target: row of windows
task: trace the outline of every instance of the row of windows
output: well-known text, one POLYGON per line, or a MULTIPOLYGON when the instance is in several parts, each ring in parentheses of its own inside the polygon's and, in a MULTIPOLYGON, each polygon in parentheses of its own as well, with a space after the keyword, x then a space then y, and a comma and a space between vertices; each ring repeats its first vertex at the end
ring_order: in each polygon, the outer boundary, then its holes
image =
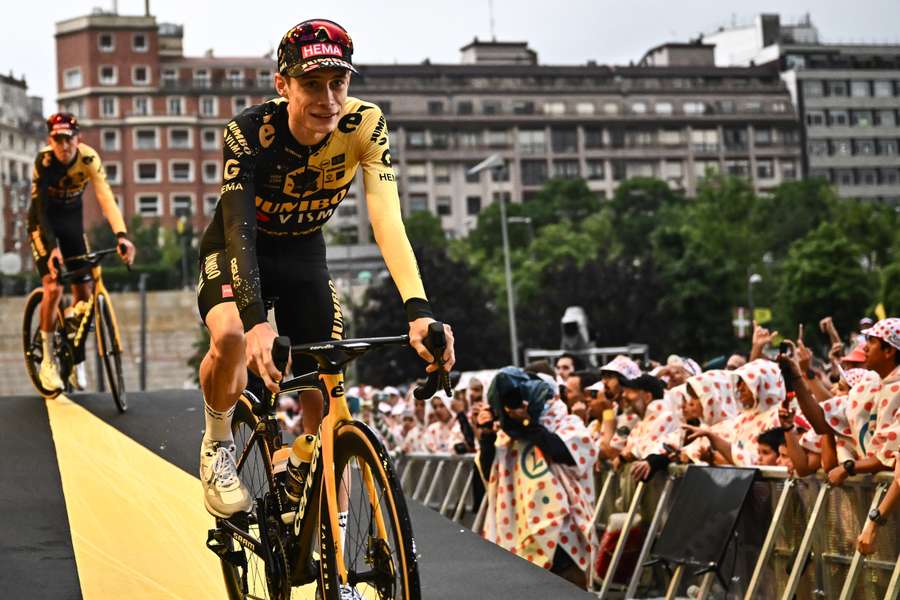
MULTIPOLYGON (((227 115, 219 115, 219 98, 212 96, 204 96, 199 98, 199 116, 206 117, 233 116, 239 113, 249 106, 251 101, 250 97, 244 96, 236 96, 231 98, 231 113, 227 115)), ((120 98, 116 96, 100 96, 100 116, 104 118, 118 118, 120 114, 120 98)), ((165 100, 166 116, 183 116, 188 115, 187 108, 187 99, 182 96, 168 96, 165 100)), ((153 114, 153 105, 151 96, 134 96, 132 100, 132 107, 131 116, 149 116, 153 114)))
MULTIPOLYGON (((578 153, 578 128, 548 128, 531 129, 523 128, 516 131, 505 129, 493 129, 474 131, 406 130, 405 135, 406 147, 413 149, 461 149, 488 148, 501 149, 515 146, 524 154, 542 154, 551 149, 556 153, 578 153)), ((610 127, 582 127, 585 149, 673 146, 684 145, 689 139, 692 144, 699 144, 705 149, 711 144, 717 151, 720 138, 719 129, 693 129, 689 137, 686 129, 665 129, 610 127)), ((799 143, 800 133, 795 129, 764 127, 755 127, 753 131, 753 141, 756 146, 784 145, 793 146, 799 143)), ((746 127, 725 127, 721 132, 727 150, 749 149, 750 129, 746 127)))
MULTIPOLYGON (((254 83, 258 87, 273 87, 272 72, 268 69, 259 69, 255 71, 256 78, 255 83, 245 78, 245 71, 241 69, 228 69, 223 74, 224 86, 233 89, 246 87, 250 83, 254 83)), ((120 77, 118 66, 109 64, 102 64, 97 67, 99 84, 103 86, 114 86, 120 84, 120 77)), ((147 65, 132 65, 129 84, 135 86, 148 86, 152 84, 152 69, 147 65)), ((69 90, 83 87, 85 83, 81 67, 72 67, 63 71, 63 88, 69 90)), ((210 68, 198 68, 193 70, 189 86, 197 88, 213 88, 213 81, 210 68)), ((161 84, 165 87, 171 87, 180 82, 178 68, 162 68, 161 73, 161 84)))
POLYGON ((844 168, 834 169, 810 169, 810 177, 823 177, 831 183, 847 186, 858 185, 888 185, 895 186, 900 185, 900 168, 871 168, 849 169, 844 168))
MULTIPOLYGON (((163 166, 161 160, 151 159, 133 161, 133 181, 140 183, 162 183, 163 166)), ((195 179, 195 164, 193 160, 185 160, 173 159, 168 161, 168 183, 193 183, 195 179)), ((221 183, 221 169, 218 161, 202 161, 201 166, 202 183, 215 184, 221 183)), ((124 175, 120 161, 107 161, 104 165, 108 182, 112 185, 117 185, 122 183, 124 175)))
MULTIPOLYGON (((169 194, 168 213, 165 212, 164 195, 157 192, 144 192, 134 195, 135 212, 142 216, 149 217, 169 215, 179 217, 183 216, 188 217, 195 215, 198 209, 196 205, 196 196, 191 193, 176 192, 169 194)), ((204 215, 212 215, 219 198, 217 194, 205 194, 203 198, 202 210, 204 215)))
POLYGON ((817 139, 809 140, 807 146, 810 156, 898 156, 898 139, 817 139))
MULTIPOLYGON (((650 162, 611 160, 611 173, 613 180, 620 181, 634 177, 658 177, 668 181, 676 187, 682 186, 685 175, 685 165, 680 161, 650 162)), ((766 159, 756 161, 755 178, 763 182, 777 179, 776 168, 780 169, 780 180, 795 180, 798 174, 796 162, 790 161, 777 161, 766 159)), ((527 185, 540 185, 547 179, 546 162, 522 161, 523 183, 527 185)), ((751 173, 751 163, 746 160, 729 160, 724 163, 724 170, 731 175, 750 178, 751 173)), ((408 207, 410 212, 429 211, 430 194, 419 192, 408 194, 408 207)), ((554 177, 579 177, 576 161, 554 162, 554 177)), ((435 197, 434 212, 439 216, 453 216, 453 201, 451 196, 439 195, 435 197)), ((694 166, 695 176, 699 178, 707 175, 710 171, 714 173, 720 171, 720 164, 716 161, 695 161, 694 166)), ((465 198, 465 213, 470 216, 480 214, 482 207, 482 196, 468 194, 465 198)), ((508 192, 495 192, 495 201, 498 193, 509 194, 508 192)), ((603 179, 602 174, 594 179, 603 179)))
POLYGON ((858 98, 873 97, 891 97, 900 96, 900 80, 832 80, 804 80, 802 86, 804 95, 808 97, 854 97, 858 98))
MULTIPOLYGON (((132 129, 132 148, 139 150, 156 150, 161 149, 161 127, 139 127, 132 129)), ((194 149, 194 129, 185 127, 167 127, 167 149, 194 149)), ((101 128, 101 150, 114 152, 121 150, 121 129, 101 128)), ((219 148, 219 142, 221 135, 221 130, 216 128, 204 128, 200 131, 201 147, 206 150, 215 150, 219 148)))
POLYGON ((882 126, 889 127, 897 126, 898 122, 897 111, 892 109, 874 110, 858 110, 830 109, 828 110, 811 110, 806 112, 806 121, 808 126, 841 126, 864 127, 882 126))
MULTIPOLYGON (((152 76, 150 67, 146 65, 133 65, 131 68, 131 74, 130 85, 137 86, 147 86, 152 84, 152 76)), ((113 86, 120 83, 118 68, 116 65, 107 65, 105 64, 98 67, 98 80, 100 85, 113 86)), ((80 67, 73 67, 63 71, 63 89, 74 89, 83 87, 84 83, 83 75, 80 67)))
POLYGON ((258 87, 274 87, 271 69, 258 69, 254 71, 255 81, 246 77, 246 70, 242 68, 232 68, 215 71, 206 67, 195 68, 189 71, 186 78, 180 69, 173 67, 166 67, 161 69, 161 84, 165 87, 170 87, 182 83, 182 82, 196 88, 213 88, 216 78, 223 87, 234 88, 242 88, 254 83, 258 87))
MULTIPOLYGON (((97 35, 97 47, 100 52, 109 53, 115 52, 116 48, 117 36, 128 35, 123 32, 116 33, 112 32, 99 32, 97 35)), ((149 39, 147 34, 142 32, 135 32, 131 34, 131 49, 136 52, 146 53, 149 49, 149 39)))
MULTIPOLYGON (((788 100, 778 100, 770 102, 722 100, 710 102, 696 100, 683 102, 638 100, 626 103, 608 101, 599 103, 587 100, 580 100, 569 102, 558 100, 544 102, 540 104, 530 100, 514 99, 509 102, 504 102, 498 99, 485 99, 480 102, 481 114, 492 115, 508 112, 523 115, 537 114, 554 115, 576 114, 586 116, 597 114, 615 115, 624 114, 640 115, 653 114, 662 116, 749 113, 785 113, 791 109, 788 100)), ((476 113, 475 101, 461 100, 449 105, 443 100, 429 100, 427 104, 427 112, 431 115, 441 115, 454 113, 458 115, 470 115, 476 113)), ((391 112, 391 101, 375 101, 386 114, 391 112)))
MULTIPOLYGON (((541 185, 550 178, 584 178, 588 180, 603 180, 607 178, 606 161, 598 159, 584 160, 584 168, 579 160, 555 160, 549 164, 544 160, 522 160, 519 164, 522 185, 541 185)), ((610 174, 615 181, 637 176, 658 177, 668 180, 681 180, 685 175, 685 162, 680 160, 648 161, 632 161, 612 160, 610 174)), ((453 170, 449 164, 433 163, 429 172, 427 163, 408 163, 403 171, 408 184, 425 183, 438 184, 451 182, 453 170)), ((776 161, 779 165, 781 179, 792 180, 798 178, 796 161, 761 158, 755 161, 756 169, 755 177, 759 179, 776 179, 776 161)), ((724 160, 723 166, 726 172, 733 175, 749 177, 751 166, 749 159, 724 160)), ((719 161, 694 160, 696 174, 701 177, 709 167, 719 170, 719 161)), ((510 176, 507 169, 490 172, 493 182, 509 181, 510 176)), ((481 174, 471 176, 466 171, 463 175, 467 183, 479 183, 481 174)))

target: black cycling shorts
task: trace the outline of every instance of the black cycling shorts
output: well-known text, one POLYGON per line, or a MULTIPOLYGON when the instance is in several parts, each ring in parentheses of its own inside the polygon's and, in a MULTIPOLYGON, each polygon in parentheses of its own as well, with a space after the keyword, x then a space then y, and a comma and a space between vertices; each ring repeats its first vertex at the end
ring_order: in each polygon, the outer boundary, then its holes
MULTIPOLYGON (((88 253, 84 236, 83 219, 81 205, 69 207, 65 206, 48 208, 47 217, 60 249, 63 259, 88 253)), ((40 227, 34 207, 29 212, 28 226, 30 242, 35 265, 41 277, 51 274, 48 264, 50 255, 53 247, 40 227)), ((66 270, 74 270, 84 267, 87 263, 77 261, 65 265, 66 270)), ((87 281, 92 278, 88 272, 81 280, 87 281)))
MULTIPOLYGON (((289 336, 293 344, 309 343, 343 338, 343 318, 339 298, 327 268, 323 234, 318 232, 298 238, 274 239, 260 235, 257 245, 257 255, 263 299, 267 306, 273 306, 278 334, 289 336)), ((230 271, 228 267, 224 248, 210 248, 201 246, 198 289, 198 308, 204 323, 207 315, 214 306, 224 302, 234 302, 230 271)), ((317 366, 311 357, 293 356, 293 373, 297 375, 313 371, 317 366)))

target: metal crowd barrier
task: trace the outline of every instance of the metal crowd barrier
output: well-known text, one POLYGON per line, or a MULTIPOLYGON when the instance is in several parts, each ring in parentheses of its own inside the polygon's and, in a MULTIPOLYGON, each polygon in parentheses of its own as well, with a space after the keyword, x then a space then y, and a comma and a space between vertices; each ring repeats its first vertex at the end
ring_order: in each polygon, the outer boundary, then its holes
MULTIPOLYGON (((900 595, 900 546, 898 539, 900 520, 895 513, 878 531, 876 553, 864 558, 856 549, 856 538, 865 523, 868 511, 878 505, 892 481, 891 473, 850 478, 838 489, 825 484, 822 476, 799 479, 789 478, 784 468, 760 468, 762 479, 769 489, 769 503, 774 502, 771 519, 748 581, 740 583, 744 600, 763 598, 838 598, 842 600, 861 598, 896 600, 900 595)), ((637 598, 650 550, 665 521, 673 490, 686 467, 670 466, 668 476, 635 486, 620 535, 597 595, 601 598, 614 597, 637 598), (638 566, 631 575, 627 587, 612 584, 624 551, 629 531, 644 497, 655 488, 660 489, 637 561, 638 566)), ((593 516, 595 531, 605 529, 601 517, 616 479, 627 477, 627 473, 616 473, 606 471, 593 516)), ((674 565, 665 593, 666 600, 680 597, 686 578, 691 576, 685 565, 674 565)), ((705 572, 691 597, 701 600, 709 597, 715 585, 715 573, 705 572)), ((589 581, 593 590, 595 561, 592 556, 589 581)))
MULTIPOLYGON (((865 525, 867 512, 878 505, 892 481, 892 473, 851 477, 839 489, 826 484, 822 474, 801 479, 789 477, 784 467, 759 467, 763 488, 754 488, 754 493, 772 513, 758 554, 734 557, 734 562, 752 560, 752 569, 748 569, 746 581, 738 581, 743 600, 810 598, 900 600, 900 517, 895 513, 879 528, 876 553, 864 558, 856 549, 856 537, 865 525)), ((637 598, 654 541, 665 524, 674 492, 687 467, 673 464, 665 477, 658 476, 647 483, 628 484, 628 469, 618 472, 608 469, 603 471, 592 517, 592 543, 588 582, 599 598, 637 598), (620 534, 601 582, 594 573, 600 538, 611 514, 627 508, 615 501, 625 490, 630 498, 620 534), (634 572, 629 575, 627 586, 613 583, 625 551, 628 534, 638 514, 649 517, 634 572)), ((475 516, 471 530, 481 535, 488 505, 486 494, 475 511, 470 494, 477 473, 473 455, 415 453, 397 456, 404 493, 460 523, 466 511, 475 516)), ((683 587, 698 577, 684 565, 674 565, 671 573, 656 569, 654 574, 666 573, 665 600, 684 597, 683 587)), ((701 600, 711 597, 717 584, 714 572, 703 573, 691 597, 701 600)), ((652 588, 651 597, 660 597, 652 588)))
POLYGON ((404 494, 436 510, 443 516, 449 516, 453 522, 461 522, 468 507, 470 513, 474 511, 470 495, 475 477, 480 477, 475 466, 473 454, 458 455, 454 454, 407 453, 399 455, 397 459, 401 476, 401 484, 404 494))

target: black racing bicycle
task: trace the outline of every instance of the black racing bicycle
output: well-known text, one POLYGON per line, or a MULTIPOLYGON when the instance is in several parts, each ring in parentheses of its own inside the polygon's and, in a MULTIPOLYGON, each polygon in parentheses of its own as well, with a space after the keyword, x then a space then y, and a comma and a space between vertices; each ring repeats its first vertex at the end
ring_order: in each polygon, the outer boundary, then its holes
MULTIPOLYGON (((418 600, 421 596, 415 541, 404 497, 390 456, 373 429, 351 417, 345 397, 343 367, 371 349, 391 345, 409 345, 409 337, 405 336, 357 339, 290 346, 289 338, 277 337, 272 356, 280 371, 284 371, 290 353, 314 357, 318 370, 282 383, 278 394, 267 394, 262 400, 245 390, 236 407, 232 424, 238 458, 237 470, 254 500, 253 509, 216 522, 216 527, 208 532, 207 546, 219 556, 230 600, 258 599, 287 600, 293 587, 317 585, 317 599, 334 600, 349 598, 418 600), (285 447, 274 412, 279 394, 318 389, 324 398, 324 415, 298 502, 291 501, 286 494, 285 447), (347 512, 345 530, 341 531, 338 512, 347 512)), ((440 367, 415 394, 418 398, 429 398, 441 387, 450 394, 449 377, 440 367)), ((446 344, 442 323, 432 323, 425 343, 434 357, 442 357, 446 344)))
POLYGON ((40 307, 43 296, 43 288, 36 288, 26 299, 23 323, 23 346, 27 372, 37 391, 45 398, 54 398, 64 392, 72 392, 69 377, 77 363, 84 360, 86 343, 91 331, 96 330, 97 352, 101 359, 112 396, 118 410, 123 413, 128 409, 122 369, 122 346, 116 317, 108 291, 103 283, 100 263, 105 257, 118 252, 115 247, 68 258, 63 262, 67 265, 81 263, 82 267, 69 271, 60 268, 58 278, 61 285, 69 284, 90 274, 93 281, 93 289, 81 314, 66 320, 62 311, 67 301, 66 294, 61 301, 53 331, 53 345, 60 376, 66 387, 62 390, 49 390, 42 386, 39 375, 43 354, 43 349, 40 332, 40 307))

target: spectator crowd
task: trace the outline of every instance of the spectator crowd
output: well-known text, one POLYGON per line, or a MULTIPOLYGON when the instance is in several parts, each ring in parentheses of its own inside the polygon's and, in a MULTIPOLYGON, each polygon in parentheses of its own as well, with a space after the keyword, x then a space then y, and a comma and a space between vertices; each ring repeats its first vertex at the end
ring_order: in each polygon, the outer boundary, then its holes
MULTIPOLYGON (((389 448, 400 453, 473 454, 489 500, 483 536, 499 545, 584 587, 590 559, 591 525, 598 476, 612 468, 633 481, 648 481, 674 463, 742 467, 781 467, 797 478, 821 473, 832 486, 841 486, 850 475, 893 471, 893 481, 877 509, 870 514, 855 544, 863 555, 873 552, 879 528, 900 500, 900 318, 864 319, 845 345, 827 317, 820 324, 831 341, 830 353, 820 360, 804 342, 802 327, 796 340, 785 340, 775 347, 779 335, 755 324, 749 355, 736 354, 721 362, 721 368, 704 368, 691 358, 671 355, 663 363, 621 355, 593 368, 576 354, 560 354, 553 363, 538 360, 522 369, 512 367, 455 376, 453 397, 438 395, 426 401, 413 400, 411 389, 355 387, 347 391, 351 410, 380 434, 389 448)), ((299 427, 296 405, 287 400, 282 418, 286 428, 299 427)))

